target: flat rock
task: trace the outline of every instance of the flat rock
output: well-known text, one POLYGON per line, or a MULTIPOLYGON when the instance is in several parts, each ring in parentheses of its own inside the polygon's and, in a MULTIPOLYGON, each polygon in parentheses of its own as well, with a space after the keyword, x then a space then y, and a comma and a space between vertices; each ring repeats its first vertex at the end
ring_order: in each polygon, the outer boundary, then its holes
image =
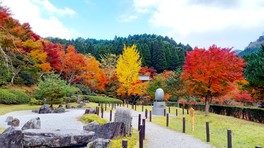
POLYGON ((99 123, 95 121, 89 123, 88 124, 83 126, 83 130, 90 131, 97 131, 95 130, 99 127, 99 123))
POLYGON ((96 139, 91 142, 87 144, 87 148, 107 148, 108 147, 110 143, 110 139, 107 139, 100 138, 96 139))
POLYGON ((11 127, 7 128, 1 135, 0 133, 0 148, 22 148, 22 137, 23 139, 22 131, 13 127, 11 127))
POLYGON ((90 132, 82 130, 75 130, 77 129, 71 130, 67 130, 62 131, 58 130, 51 130, 33 129, 23 130, 24 137, 22 143, 24 147, 39 147, 43 148, 47 147, 61 147, 80 146, 84 146, 91 142, 94 135, 94 132, 90 132))

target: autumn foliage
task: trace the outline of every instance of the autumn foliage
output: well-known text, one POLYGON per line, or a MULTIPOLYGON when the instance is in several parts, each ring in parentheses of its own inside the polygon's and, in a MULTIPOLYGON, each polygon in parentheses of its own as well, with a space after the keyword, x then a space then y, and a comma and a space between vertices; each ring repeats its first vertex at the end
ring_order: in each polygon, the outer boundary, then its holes
POLYGON ((186 84, 185 86, 189 94, 197 96, 206 98, 206 114, 208 114, 209 108, 209 104, 213 96, 218 96, 226 94, 229 90, 229 85, 236 80, 240 80, 243 79, 243 68, 246 64, 243 59, 234 55, 231 51, 231 49, 218 47, 214 45, 211 45, 208 50, 202 49, 197 47, 192 51, 188 52, 185 60, 184 71, 181 76, 181 78, 186 84))

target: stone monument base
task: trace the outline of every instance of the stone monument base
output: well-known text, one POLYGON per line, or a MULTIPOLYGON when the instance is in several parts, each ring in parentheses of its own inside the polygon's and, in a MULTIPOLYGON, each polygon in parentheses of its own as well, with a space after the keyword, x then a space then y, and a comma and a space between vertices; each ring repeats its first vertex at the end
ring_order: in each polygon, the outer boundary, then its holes
POLYGON ((152 109, 152 114, 155 115, 162 115, 163 117, 164 113, 164 109, 166 109, 166 107, 165 102, 154 102, 152 109))

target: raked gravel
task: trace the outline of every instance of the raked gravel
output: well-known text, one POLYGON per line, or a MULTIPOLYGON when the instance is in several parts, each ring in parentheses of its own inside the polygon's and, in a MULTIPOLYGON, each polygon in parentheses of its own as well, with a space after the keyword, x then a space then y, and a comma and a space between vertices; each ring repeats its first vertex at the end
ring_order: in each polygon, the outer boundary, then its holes
MULTIPOLYGON (((20 128, 28 121, 33 118, 39 117, 41 121, 41 129, 49 129, 72 130, 76 129, 81 130, 84 124, 78 120, 78 117, 82 116, 84 112, 84 109, 70 109, 63 113, 41 114, 34 113, 31 111, 17 111, 8 113, 0 116, 0 127, 9 127, 5 121, 8 116, 11 116, 20 120, 20 128)), ((176 131, 174 131, 169 129, 147 121, 146 124, 146 147, 149 148, 211 148, 214 147, 193 137, 176 131)), ((133 128, 137 129, 138 123, 138 114, 142 114, 141 117, 144 117, 144 114, 141 112, 132 111, 133 120, 132 123, 133 128)), ((105 112, 103 117, 109 121, 109 112, 105 112)), ((114 118, 114 111, 113 116, 114 118)))

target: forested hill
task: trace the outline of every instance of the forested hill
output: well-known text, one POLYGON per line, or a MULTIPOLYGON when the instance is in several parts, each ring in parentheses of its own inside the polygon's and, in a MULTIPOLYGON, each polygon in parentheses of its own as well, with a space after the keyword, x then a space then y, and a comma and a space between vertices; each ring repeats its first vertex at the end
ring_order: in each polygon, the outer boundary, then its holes
POLYGON ((143 34, 141 35, 130 35, 126 38, 120 37, 116 37, 112 40, 102 40, 90 39, 78 38, 73 40, 69 40, 57 38, 47 38, 54 43, 58 43, 62 44, 66 47, 69 45, 74 45, 77 51, 84 54, 90 53, 98 59, 100 59, 100 56, 104 54, 111 53, 118 55, 122 53, 124 45, 129 46, 136 44, 141 56, 142 60, 142 66, 146 66, 154 68, 159 72, 161 72, 164 70, 174 70, 178 67, 183 66, 186 51, 192 50, 192 47, 188 45, 184 45, 180 43, 176 43, 172 38, 165 37, 158 35, 143 34))
POLYGON ((264 35, 260 36, 256 41, 252 42, 248 43, 250 44, 245 48, 246 49, 242 51, 237 55, 242 56, 243 56, 251 54, 256 52, 260 50, 262 44, 263 46, 264 44, 264 35))

